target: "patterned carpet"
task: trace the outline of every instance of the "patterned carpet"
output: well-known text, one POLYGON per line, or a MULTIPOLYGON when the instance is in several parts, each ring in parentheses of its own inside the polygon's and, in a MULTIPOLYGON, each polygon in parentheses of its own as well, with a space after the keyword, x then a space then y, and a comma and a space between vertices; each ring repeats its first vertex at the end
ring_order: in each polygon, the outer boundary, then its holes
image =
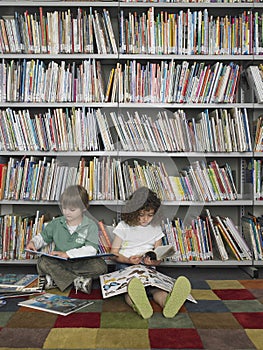
MULTIPOLYGON (((0 349, 25 349, 29 350, 46 349, 175 349, 207 349, 211 350, 232 349, 263 349, 263 280, 249 280, 209 280, 192 282, 192 294, 198 302, 197 305, 187 301, 175 318, 171 319, 164 318, 158 306, 153 304, 154 314, 150 320, 143 320, 124 303, 123 296, 118 296, 104 300, 102 299, 99 285, 95 285, 92 294, 88 296, 79 292, 76 297, 94 300, 93 304, 67 317, 17 306, 18 299, 9 299, 7 305, 0 307, 0 349)), ((68 290, 64 295, 76 296, 74 290, 68 290)), ((56 289, 49 292, 59 293, 56 289)))

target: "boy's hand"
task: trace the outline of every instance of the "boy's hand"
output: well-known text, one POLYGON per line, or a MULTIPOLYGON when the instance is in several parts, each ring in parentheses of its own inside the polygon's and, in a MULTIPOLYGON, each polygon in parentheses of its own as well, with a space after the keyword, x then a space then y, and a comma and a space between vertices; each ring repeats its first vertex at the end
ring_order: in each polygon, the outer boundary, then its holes
POLYGON ((31 241, 27 244, 26 249, 27 249, 35 251, 37 250, 33 242, 31 241))
POLYGON ((67 258, 65 259, 69 258, 69 257, 66 252, 57 251, 53 251, 49 254, 51 255, 58 256, 62 258, 67 258))

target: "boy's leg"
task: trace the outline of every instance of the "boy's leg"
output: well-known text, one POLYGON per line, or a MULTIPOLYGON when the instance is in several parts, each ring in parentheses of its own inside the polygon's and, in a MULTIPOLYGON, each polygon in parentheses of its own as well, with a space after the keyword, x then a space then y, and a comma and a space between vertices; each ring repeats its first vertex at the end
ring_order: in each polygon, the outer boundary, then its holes
POLYGON ((175 316, 178 312, 186 300, 189 295, 191 291, 191 286, 190 282, 186 277, 182 276, 181 276, 176 279, 172 291, 168 294, 163 311, 163 315, 168 318, 171 318, 175 316))
POLYGON ((129 299, 126 298, 127 303, 131 306, 133 307, 133 309, 145 319, 149 318, 153 315, 153 310, 146 293, 145 288, 141 281, 137 278, 133 278, 129 281, 128 286, 128 295, 132 303, 132 306, 129 302, 129 299))

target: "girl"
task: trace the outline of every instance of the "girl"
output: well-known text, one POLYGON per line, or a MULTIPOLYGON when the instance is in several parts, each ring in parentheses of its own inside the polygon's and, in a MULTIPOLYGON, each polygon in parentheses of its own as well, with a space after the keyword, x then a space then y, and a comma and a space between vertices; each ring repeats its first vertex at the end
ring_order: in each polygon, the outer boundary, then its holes
MULTIPOLYGON (((145 255, 146 252, 152 250, 158 246, 162 245, 162 237, 164 236, 158 218, 158 211, 161 205, 161 201, 154 192, 144 186, 135 191, 128 201, 122 214, 122 221, 118 224, 114 230, 115 237, 112 244, 111 252, 116 255, 117 269, 124 268, 133 264, 143 264, 155 267, 161 263, 161 261, 151 260, 151 258, 145 255)), ((190 282, 184 276, 180 276, 176 281, 170 294, 158 288, 150 288, 149 291, 156 303, 161 306, 165 317, 174 317, 184 303, 191 290, 190 282)), ((136 278, 132 278, 128 284, 128 293, 125 297, 126 302, 132 307, 144 318, 148 318, 152 316, 153 311, 142 282, 136 278)))

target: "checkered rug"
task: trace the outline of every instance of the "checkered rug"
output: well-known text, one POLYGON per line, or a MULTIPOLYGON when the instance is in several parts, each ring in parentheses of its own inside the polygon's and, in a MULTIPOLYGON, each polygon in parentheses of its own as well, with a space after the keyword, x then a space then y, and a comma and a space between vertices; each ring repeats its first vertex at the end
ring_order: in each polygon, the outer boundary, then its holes
POLYGON ((207 349, 211 350, 234 349, 263 349, 263 279, 258 280, 209 280, 192 282, 192 295, 199 302, 195 304, 187 301, 173 320, 164 318, 159 307, 153 303, 154 313, 153 317, 147 320, 142 319, 126 305, 122 295, 103 300, 100 292, 99 285, 95 285, 91 295, 87 295, 79 292, 76 296, 74 290, 70 290, 65 293, 60 293, 55 289, 49 292, 93 300, 93 304, 79 311, 68 316, 63 316, 16 306, 23 298, 9 299, 6 305, 0 308, 0 349, 25 349, 29 350, 46 349, 163 349, 207 349))

